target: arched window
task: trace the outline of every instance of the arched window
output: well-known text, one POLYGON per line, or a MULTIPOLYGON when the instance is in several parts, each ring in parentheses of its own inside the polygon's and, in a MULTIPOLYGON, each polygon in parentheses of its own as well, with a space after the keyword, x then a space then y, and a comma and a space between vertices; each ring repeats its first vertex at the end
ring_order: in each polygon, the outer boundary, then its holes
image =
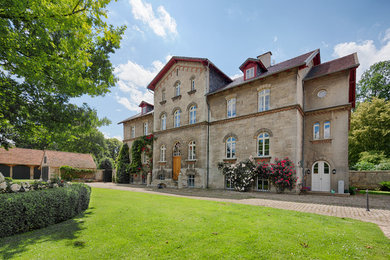
POLYGON ((189 112, 189 124, 193 124, 196 123, 196 106, 194 105, 190 107, 189 112))
POLYGON ((191 160, 195 160, 196 158, 196 152, 195 147, 196 149, 195 142, 196 141, 191 141, 188 146, 188 159, 191 160))
POLYGON ((161 162, 165 162, 166 160, 166 149, 165 145, 162 145, 160 149, 160 160, 161 162))
POLYGON ((181 112, 178 108, 174 113, 174 127, 180 127, 180 116, 181 112))
POLYGON ((161 130, 166 130, 166 118, 167 118, 166 114, 163 114, 161 117, 161 130))
POLYGON ((319 123, 315 123, 313 126, 313 139, 316 140, 320 139, 320 125, 319 123))
POLYGON ((233 137, 229 137, 226 141, 226 158, 235 158, 236 152, 236 139, 233 137))
POLYGON ((266 89, 261 91, 258 93, 258 111, 260 112, 269 110, 270 104, 270 89, 266 89))
POLYGON ((180 94, 180 85, 181 85, 180 81, 177 81, 175 84, 175 92, 174 96, 179 96, 180 94))
POLYGON ((258 135, 257 142, 257 156, 261 156, 259 157, 265 156, 269 156, 270 153, 269 152, 270 147, 269 140, 269 134, 264 132, 258 135))

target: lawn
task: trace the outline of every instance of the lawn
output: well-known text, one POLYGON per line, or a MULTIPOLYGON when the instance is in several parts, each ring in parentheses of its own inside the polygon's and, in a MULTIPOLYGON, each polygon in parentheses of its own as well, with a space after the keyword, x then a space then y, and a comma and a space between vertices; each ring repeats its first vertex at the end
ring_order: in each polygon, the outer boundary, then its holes
POLYGON ((349 219, 331 217, 253 206, 173 197, 124 191, 93 188, 90 208, 81 216, 65 222, 39 230, 6 238, 0 239, 0 253, 3 258, 44 259, 141 259, 149 258, 190 259, 208 258, 213 259, 234 259, 241 258, 264 259, 304 258, 313 259, 343 259, 350 258, 373 259, 390 259, 390 240, 386 238, 376 225, 349 219))

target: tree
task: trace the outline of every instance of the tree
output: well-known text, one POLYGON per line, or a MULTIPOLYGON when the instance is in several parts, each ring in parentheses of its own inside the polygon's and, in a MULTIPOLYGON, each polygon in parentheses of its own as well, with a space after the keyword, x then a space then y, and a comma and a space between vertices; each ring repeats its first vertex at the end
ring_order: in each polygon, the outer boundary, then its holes
POLYGON ((358 84, 357 92, 357 96, 358 100, 363 101, 368 101, 375 97, 382 98, 390 102, 390 61, 382 61, 372 65, 368 70, 364 72, 361 79, 358 84))
POLYGON ((129 148, 126 142, 122 146, 117 159, 116 178, 116 182, 119 183, 129 183, 130 173, 130 167, 129 148))
POLYGON ((390 155, 390 102, 380 98, 373 97, 371 102, 367 102, 360 103, 355 112, 352 113, 351 120, 351 129, 349 135, 349 160, 350 166, 354 165, 359 159, 361 153, 371 151, 382 152, 386 155, 390 155))
POLYGON ((114 161, 116 161, 118 155, 122 144, 122 142, 116 138, 109 138, 105 139, 106 148, 105 155, 106 156, 110 158, 114 161))
MULTIPOLYGON (((7 148, 17 136, 22 136, 29 132, 36 134, 40 132, 59 134, 63 131, 64 125, 72 125, 75 119, 79 122, 84 116, 76 118, 71 113, 78 108, 68 103, 69 99, 86 94, 93 96, 102 95, 108 92, 110 87, 114 86, 116 81, 113 75, 113 67, 109 59, 109 55, 119 48, 120 41, 125 27, 114 28, 102 19, 107 16, 105 8, 111 0, 59 0, 55 1, 25 0, 6 1, 0 5, 0 135, 0 145, 7 148)), ((90 111, 87 107, 83 107, 85 114, 90 111)), ((76 115, 83 115, 81 111, 76 115)))

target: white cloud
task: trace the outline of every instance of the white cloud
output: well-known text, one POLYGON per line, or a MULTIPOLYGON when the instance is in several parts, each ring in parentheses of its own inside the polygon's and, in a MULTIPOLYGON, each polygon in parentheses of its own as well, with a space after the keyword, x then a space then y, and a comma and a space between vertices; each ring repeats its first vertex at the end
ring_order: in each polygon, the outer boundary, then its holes
POLYGON ((277 42, 278 41, 278 37, 276 36, 274 36, 273 41, 273 42, 277 42))
POLYGON ((243 74, 244 73, 240 72, 235 74, 231 76, 229 77, 234 80, 238 78, 243 76, 243 74))
POLYGON ((146 2, 142 2, 142 0, 129 0, 129 2, 132 7, 132 11, 134 18, 141 21, 149 26, 153 30, 155 34, 164 38, 169 34, 174 36, 178 34, 177 29, 177 25, 175 20, 166 10, 163 6, 158 6, 156 14, 153 9, 151 4, 146 2))
POLYGON ((360 65, 357 71, 357 80, 360 80, 362 73, 368 69, 372 65, 377 62, 386 60, 390 60, 390 27, 386 32, 382 40, 383 45, 378 48, 376 47, 373 40, 368 40, 361 42, 349 42, 337 44, 334 48, 333 56, 337 57, 341 57, 352 53, 357 52, 360 65))
POLYGON ((122 136, 110 136, 110 134, 106 132, 102 131, 102 132, 104 136, 104 137, 108 139, 109 138, 115 138, 119 140, 120 141, 124 140, 123 139, 122 136))
POLYGON ((145 68, 141 65, 129 60, 126 64, 121 64, 115 68, 114 73, 118 78, 118 86, 123 95, 117 94, 115 95, 116 100, 130 111, 139 112, 139 105, 141 101, 145 101, 153 104, 153 94, 145 88, 152 80, 155 76, 163 67, 164 63, 158 60, 152 62, 151 68, 145 68))

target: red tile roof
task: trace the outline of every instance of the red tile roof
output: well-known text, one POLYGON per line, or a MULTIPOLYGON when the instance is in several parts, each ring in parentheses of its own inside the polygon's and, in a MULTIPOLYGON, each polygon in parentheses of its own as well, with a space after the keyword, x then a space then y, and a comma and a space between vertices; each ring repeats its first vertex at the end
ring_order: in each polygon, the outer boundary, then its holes
POLYGON ((341 71, 349 69, 358 67, 359 65, 358 59, 356 53, 354 53, 349 55, 327 62, 323 63, 313 67, 312 68, 306 76, 304 80, 307 80, 312 79, 341 71))
POLYGON ((8 151, 3 148, 0 148, 0 164, 13 165, 18 165, 37 166, 41 165, 41 163, 43 156, 44 152, 41 150, 28 149, 20 148, 9 148, 9 150, 8 151))
POLYGON ((51 151, 47 150, 46 149, 45 154, 47 158, 47 165, 51 167, 71 166, 72 167, 77 168, 92 169, 96 169, 96 165, 91 154, 73 153, 69 152, 51 151))

